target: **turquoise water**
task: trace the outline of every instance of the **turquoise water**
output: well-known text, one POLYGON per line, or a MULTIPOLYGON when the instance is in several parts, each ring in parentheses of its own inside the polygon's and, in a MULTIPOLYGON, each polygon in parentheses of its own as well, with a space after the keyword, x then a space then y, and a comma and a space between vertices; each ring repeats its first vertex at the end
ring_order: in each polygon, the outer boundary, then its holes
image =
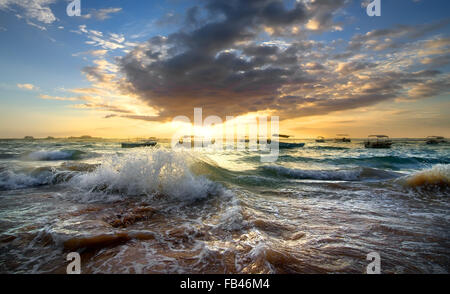
POLYGON ((362 140, 355 140, 351 143, 317 143, 312 140, 303 140, 305 147, 281 149, 277 162, 262 164, 259 152, 173 149, 169 143, 161 140, 156 148, 121 149, 120 140, 0 140, 0 273, 65 273, 65 257, 71 250, 82 254, 82 270, 86 273, 364 273, 367 265, 366 255, 375 251, 381 255, 383 273, 448 273, 450 269, 449 207, 450 183, 450 144, 427 145, 422 140, 396 140, 392 149, 381 150, 365 149, 362 140))

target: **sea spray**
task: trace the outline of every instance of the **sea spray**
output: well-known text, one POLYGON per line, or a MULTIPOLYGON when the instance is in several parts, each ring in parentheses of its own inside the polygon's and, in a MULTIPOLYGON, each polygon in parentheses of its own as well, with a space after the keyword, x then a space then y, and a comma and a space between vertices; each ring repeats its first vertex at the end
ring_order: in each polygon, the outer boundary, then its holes
POLYGON ((43 185, 48 183, 48 178, 44 177, 34 177, 31 175, 19 172, 15 172, 10 170, 5 170, 0 172, 0 190, 14 190, 43 185))
POLYGON ((222 189, 220 185, 204 177, 194 175, 190 170, 188 157, 185 152, 179 152, 162 149, 153 151, 137 152, 129 153, 120 157, 116 155, 110 157, 106 157, 99 167, 97 167, 93 172, 76 175, 69 183, 70 185, 85 192, 129 196, 147 195, 148 196, 164 196, 173 199, 191 201, 205 198, 211 195, 220 193, 222 189))
POLYGON ((442 165, 444 164, 440 164, 432 167, 432 168, 417 172, 407 177, 406 178, 405 182, 408 187, 416 188, 420 187, 431 188, 443 188, 447 189, 450 188, 450 165, 448 164, 442 165))

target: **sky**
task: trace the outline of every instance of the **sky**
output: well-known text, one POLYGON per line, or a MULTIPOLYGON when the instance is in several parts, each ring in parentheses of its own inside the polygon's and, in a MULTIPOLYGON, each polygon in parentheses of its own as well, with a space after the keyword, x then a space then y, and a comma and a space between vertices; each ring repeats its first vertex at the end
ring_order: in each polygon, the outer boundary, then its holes
POLYGON ((150 137, 170 137, 181 125, 171 123, 176 116, 185 116, 193 121, 194 108, 202 107, 204 117, 214 115, 225 121, 227 117, 279 116, 281 132, 300 138, 329 137, 344 133, 356 138, 364 138, 371 134, 386 134, 392 137, 424 137, 432 135, 450 136, 450 0, 381 0, 381 16, 369 17, 366 11, 369 0, 167 0, 163 1, 119 0, 81 0, 81 16, 69 16, 66 10, 71 0, 0 0, 0 138, 41 137, 62 137, 87 135, 113 138, 150 137))

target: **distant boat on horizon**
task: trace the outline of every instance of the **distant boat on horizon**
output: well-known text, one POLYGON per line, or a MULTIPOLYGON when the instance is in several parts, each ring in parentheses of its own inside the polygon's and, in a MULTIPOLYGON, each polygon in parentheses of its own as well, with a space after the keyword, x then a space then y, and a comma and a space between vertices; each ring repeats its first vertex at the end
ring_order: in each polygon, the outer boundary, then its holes
POLYGON ((325 143, 325 138, 323 136, 319 136, 318 138, 317 136, 316 142, 319 143, 325 143))
POLYGON ((388 136, 384 135, 370 135, 365 143, 364 142, 365 148, 384 149, 386 149, 391 148, 391 147, 393 143, 388 136))
POLYGON ((278 142, 278 144, 279 148, 284 149, 299 148, 303 148, 305 145, 305 143, 292 143, 282 142, 278 142))
POLYGON ((337 142, 350 143, 351 141, 351 139, 350 139, 348 134, 337 134, 335 140, 335 142, 337 142))
POLYGON ((124 148, 130 148, 147 147, 153 147, 157 145, 157 142, 155 141, 148 141, 146 142, 139 142, 131 143, 125 142, 121 143, 121 147, 124 148))
POLYGON ((277 134, 273 134, 272 137, 284 138, 287 139, 291 137, 290 135, 277 134))
POLYGON ((444 137, 440 136, 430 136, 425 139, 427 139, 426 144, 430 145, 434 145, 442 143, 447 143, 447 142, 444 137))

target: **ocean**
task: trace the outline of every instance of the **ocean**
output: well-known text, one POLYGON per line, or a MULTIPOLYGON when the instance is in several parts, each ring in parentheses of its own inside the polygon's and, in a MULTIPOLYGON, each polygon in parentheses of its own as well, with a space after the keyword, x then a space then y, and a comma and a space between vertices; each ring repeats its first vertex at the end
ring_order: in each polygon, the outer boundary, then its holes
POLYGON ((450 144, 428 145, 422 140, 396 139, 391 149, 365 149, 362 140, 355 140, 351 143, 317 143, 313 140, 300 140, 307 144, 302 148, 281 148, 277 162, 263 164, 257 151, 171 149, 169 142, 163 141, 153 148, 121 149, 120 140, 93 139, 89 140, 0 140, 0 273, 66 273, 66 256, 71 252, 80 252, 82 273, 365 273, 368 264, 367 255, 375 251, 381 256, 381 273, 448 273, 450 269, 450 144))

